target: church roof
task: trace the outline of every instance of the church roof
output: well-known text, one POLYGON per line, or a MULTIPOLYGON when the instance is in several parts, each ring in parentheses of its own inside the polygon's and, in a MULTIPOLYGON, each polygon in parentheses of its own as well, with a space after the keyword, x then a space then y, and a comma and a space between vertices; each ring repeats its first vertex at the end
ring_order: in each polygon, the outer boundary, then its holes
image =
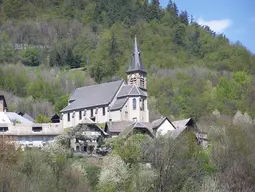
POLYGON ((142 72, 147 73, 147 72, 142 62, 139 50, 138 48, 136 36, 135 35, 135 40, 134 45, 133 52, 130 65, 127 71, 125 72, 127 73, 138 72, 142 72))
POLYGON ((121 109, 125 104, 127 102, 128 98, 126 97, 124 98, 120 98, 116 100, 110 109, 112 111, 121 109))
POLYGON ((130 96, 145 96, 145 97, 147 96, 145 92, 138 87, 134 85, 124 85, 121 89, 117 96, 117 98, 125 97, 130 96))
POLYGON ((75 89, 69 99, 69 101, 73 101, 63 109, 60 111, 63 112, 72 111, 78 109, 82 109, 87 108, 104 105, 108 105, 112 100, 116 94, 120 87, 124 82, 124 80, 120 80, 116 81, 105 83, 89 86, 78 88, 75 89))

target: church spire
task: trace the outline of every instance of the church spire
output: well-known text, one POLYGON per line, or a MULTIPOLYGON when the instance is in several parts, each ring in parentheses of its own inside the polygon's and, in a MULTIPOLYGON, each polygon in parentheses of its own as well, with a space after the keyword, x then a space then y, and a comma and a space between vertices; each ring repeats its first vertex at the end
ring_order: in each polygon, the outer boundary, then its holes
POLYGON ((132 73, 137 72, 147 73, 147 71, 146 71, 144 66, 141 60, 140 54, 137 43, 137 39, 135 35, 135 38, 133 52, 130 65, 127 71, 125 72, 128 74, 132 73))

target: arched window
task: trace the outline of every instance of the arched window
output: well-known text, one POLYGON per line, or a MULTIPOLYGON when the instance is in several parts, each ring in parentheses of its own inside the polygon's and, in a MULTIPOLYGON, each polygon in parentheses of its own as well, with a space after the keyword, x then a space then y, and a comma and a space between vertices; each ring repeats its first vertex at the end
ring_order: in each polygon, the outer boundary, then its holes
POLYGON ((133 110, 136 110, 136 106, 137 102, 136 104, 136 100, 137 99, 133 98, 133 110))

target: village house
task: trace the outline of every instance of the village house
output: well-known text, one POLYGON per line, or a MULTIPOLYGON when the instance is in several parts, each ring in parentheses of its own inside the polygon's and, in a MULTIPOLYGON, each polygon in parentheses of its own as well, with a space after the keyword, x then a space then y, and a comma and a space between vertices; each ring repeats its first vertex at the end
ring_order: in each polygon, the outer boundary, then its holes
POLYGON ((0 107, 1 105, 0 112, 0 137, 9 141, 14 142, 15 146, 23 148, 28 147, 38 147, 43 148, 48 142, 52 142, 56 136, 64 134, 64 130, 59 123, 34 123, 32 118, 27 114, 11 112, 7 112, 7 104, 3 95, 0 95, 0 107))

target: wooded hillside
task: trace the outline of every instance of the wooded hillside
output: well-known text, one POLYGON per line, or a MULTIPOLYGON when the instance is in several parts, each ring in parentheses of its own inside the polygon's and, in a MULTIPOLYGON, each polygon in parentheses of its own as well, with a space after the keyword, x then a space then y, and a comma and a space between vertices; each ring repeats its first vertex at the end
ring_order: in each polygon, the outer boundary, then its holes
MULTIPOLYGON (((148 70, 148 88, 150 99, 151 120, 159 115, 171 115, 175 118, 191 116, 197 119, 203 115, 210 114, 217 109, 221 114, 233 115, 238 111, 247 112, 253 119, 255 115, 255 56, 238 42, 232 43, 222 34, 216 34, 208 27, 198 25, 186 11, 179 10, 176 4, 170 1, 166 9, 161 8, 158 0, 154 0, 150 3, 146 0, 54 0, 0 0, 0 6, 0 88, 22 98, 19 105, 12 102, 8 104, 15 110, 29 110, 19 107, 30 97, 34 100, 47 102, 55 106, 56 113, 63 106, 68 94, 73 88, 93 83, 90 77, 97 83, 125 77, 125 71, 128 65, 131 54, 134 35, 137 35, 143 62, 148 70), (82 68, 77 70, 70 71, 70 68, 82 68)), ((44 109, 34 114, 49 115, 44 109)))

